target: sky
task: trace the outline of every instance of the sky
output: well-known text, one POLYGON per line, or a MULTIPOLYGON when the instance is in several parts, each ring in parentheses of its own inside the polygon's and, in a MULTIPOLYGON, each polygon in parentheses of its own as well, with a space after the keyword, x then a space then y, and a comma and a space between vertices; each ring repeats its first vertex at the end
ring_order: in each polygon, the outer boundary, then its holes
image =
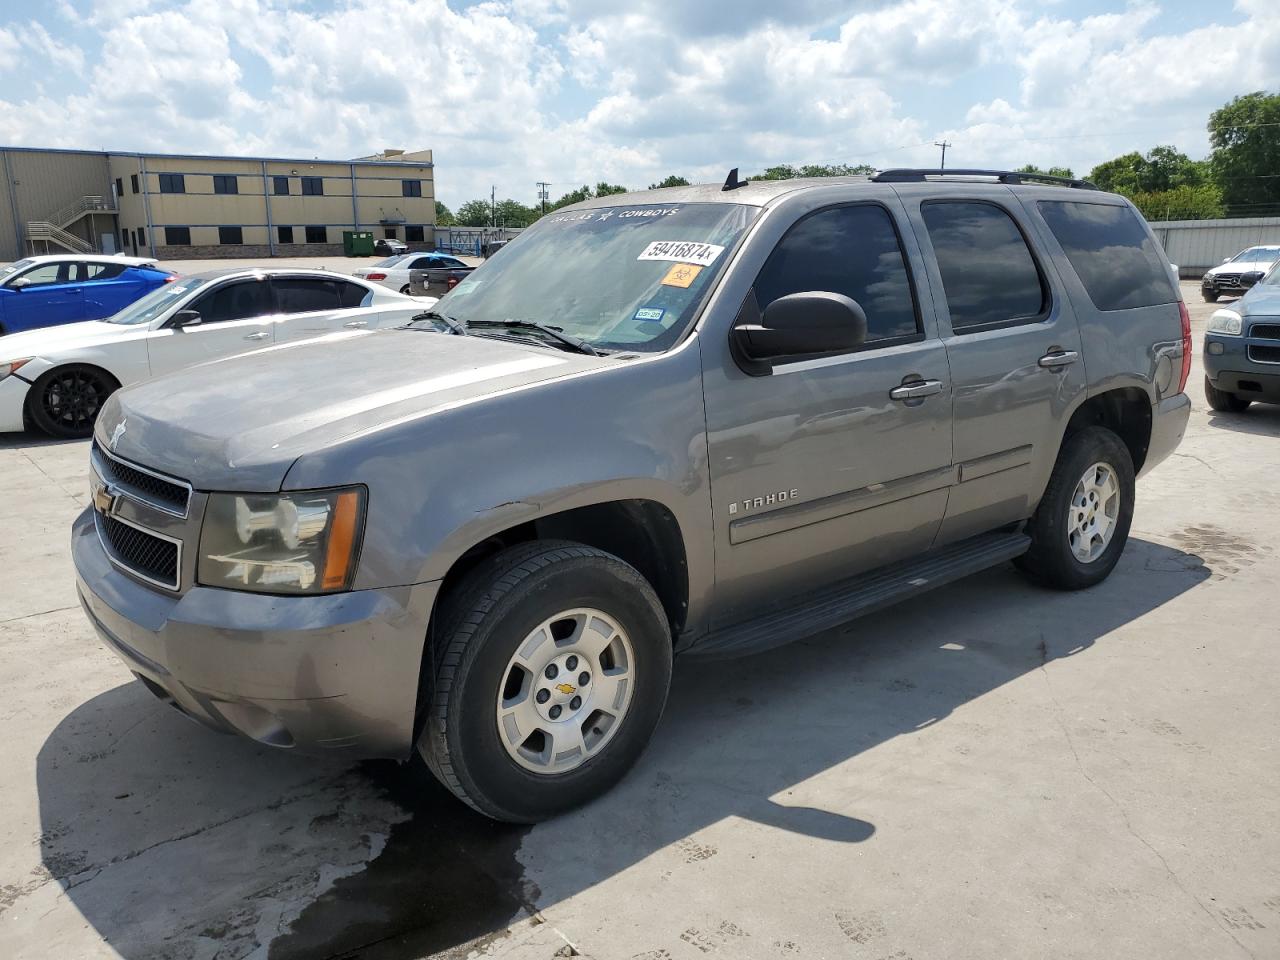
POLYGON ((949 141, 948 166, 1070 165, 1078 175, 1120 153, 1167 142, 1198 158, 1208 154, 1207 116, 1234 96, 1256 90, 1280 91, 1280 13, 1272 0, 1208 3, 1203 0, 906 0, 894 3, 823 0, 487 0, 14 0, 0 0, 0 143, 10 145, 347 159, 389 148, 434 150, 437 197, 452 207, 490 192, 533 204, 539 180, 550 181, 552 199, 584 183, 607 180, 640 189, 673 173, 698 181, 721 181, 731 166, 749 173, 777 163, 868 163, 881 168, 938 164, 936 141, 949 141))

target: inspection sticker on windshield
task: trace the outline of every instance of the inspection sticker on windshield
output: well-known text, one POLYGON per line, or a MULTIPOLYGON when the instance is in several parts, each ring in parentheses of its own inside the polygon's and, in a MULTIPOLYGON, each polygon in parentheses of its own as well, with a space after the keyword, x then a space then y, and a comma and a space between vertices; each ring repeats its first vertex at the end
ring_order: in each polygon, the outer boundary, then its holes
POLYGON ((636 259, 643 261, 675 261, 705 266, 712 264, 725 248, 718 245, 697 242, 675 241, 656 241, 649 244, 636 259))
POLYGON ((634 320, 645 321, 661 321, 665 313, 665 308, 655 308, 648 307, 637 309, 634 315, 634 320))
POLYGON ((688 288, 702 271, 704 267, 683 263, 673 265, 661 281, 661 285, 683 288, 688 288))

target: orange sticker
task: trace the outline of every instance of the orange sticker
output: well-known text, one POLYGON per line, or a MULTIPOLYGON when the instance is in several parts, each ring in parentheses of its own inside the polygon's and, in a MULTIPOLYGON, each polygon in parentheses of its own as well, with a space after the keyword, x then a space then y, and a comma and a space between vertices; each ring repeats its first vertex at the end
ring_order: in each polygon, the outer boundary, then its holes
POLYGON ((702 271, 703 267, 698 265, 684 264, 675 264, 667 273, 661 281, 662 285, 672 286, 682 288, 688 288, 702 271))

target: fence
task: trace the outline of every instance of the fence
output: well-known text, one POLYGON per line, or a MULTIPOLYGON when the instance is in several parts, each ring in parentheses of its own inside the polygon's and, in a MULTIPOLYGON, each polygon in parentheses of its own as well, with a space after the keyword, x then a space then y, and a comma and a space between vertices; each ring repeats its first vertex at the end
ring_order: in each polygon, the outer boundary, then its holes
POLYGON ((1280 246, 1280 217, 1152 222, 1151 226, 1172 262, 1178 265, 1181 277, 1188 279, 1199 278, 1210 268, 1248 247, 1263 244, 1280 246))
POLYGON ((458 255, 483 256, 483 244, 488 241, 513 239, 524 228, 506 227, 489 228, 436 226, 435 231, 435 242, 437 250, 458 255))

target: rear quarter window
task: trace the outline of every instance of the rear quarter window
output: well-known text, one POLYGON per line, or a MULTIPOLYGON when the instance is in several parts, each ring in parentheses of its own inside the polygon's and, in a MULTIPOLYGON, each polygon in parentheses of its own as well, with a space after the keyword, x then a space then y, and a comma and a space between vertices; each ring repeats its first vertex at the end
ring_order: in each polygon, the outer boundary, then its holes
POLYGON ((1039 201, 1039 212, 1062 248, 1095 307, 1102 311, 1115 311, 1175 302, 1178 298, 1165 260, 1134 212, 1128 206, 1071 201, 1039 201))

